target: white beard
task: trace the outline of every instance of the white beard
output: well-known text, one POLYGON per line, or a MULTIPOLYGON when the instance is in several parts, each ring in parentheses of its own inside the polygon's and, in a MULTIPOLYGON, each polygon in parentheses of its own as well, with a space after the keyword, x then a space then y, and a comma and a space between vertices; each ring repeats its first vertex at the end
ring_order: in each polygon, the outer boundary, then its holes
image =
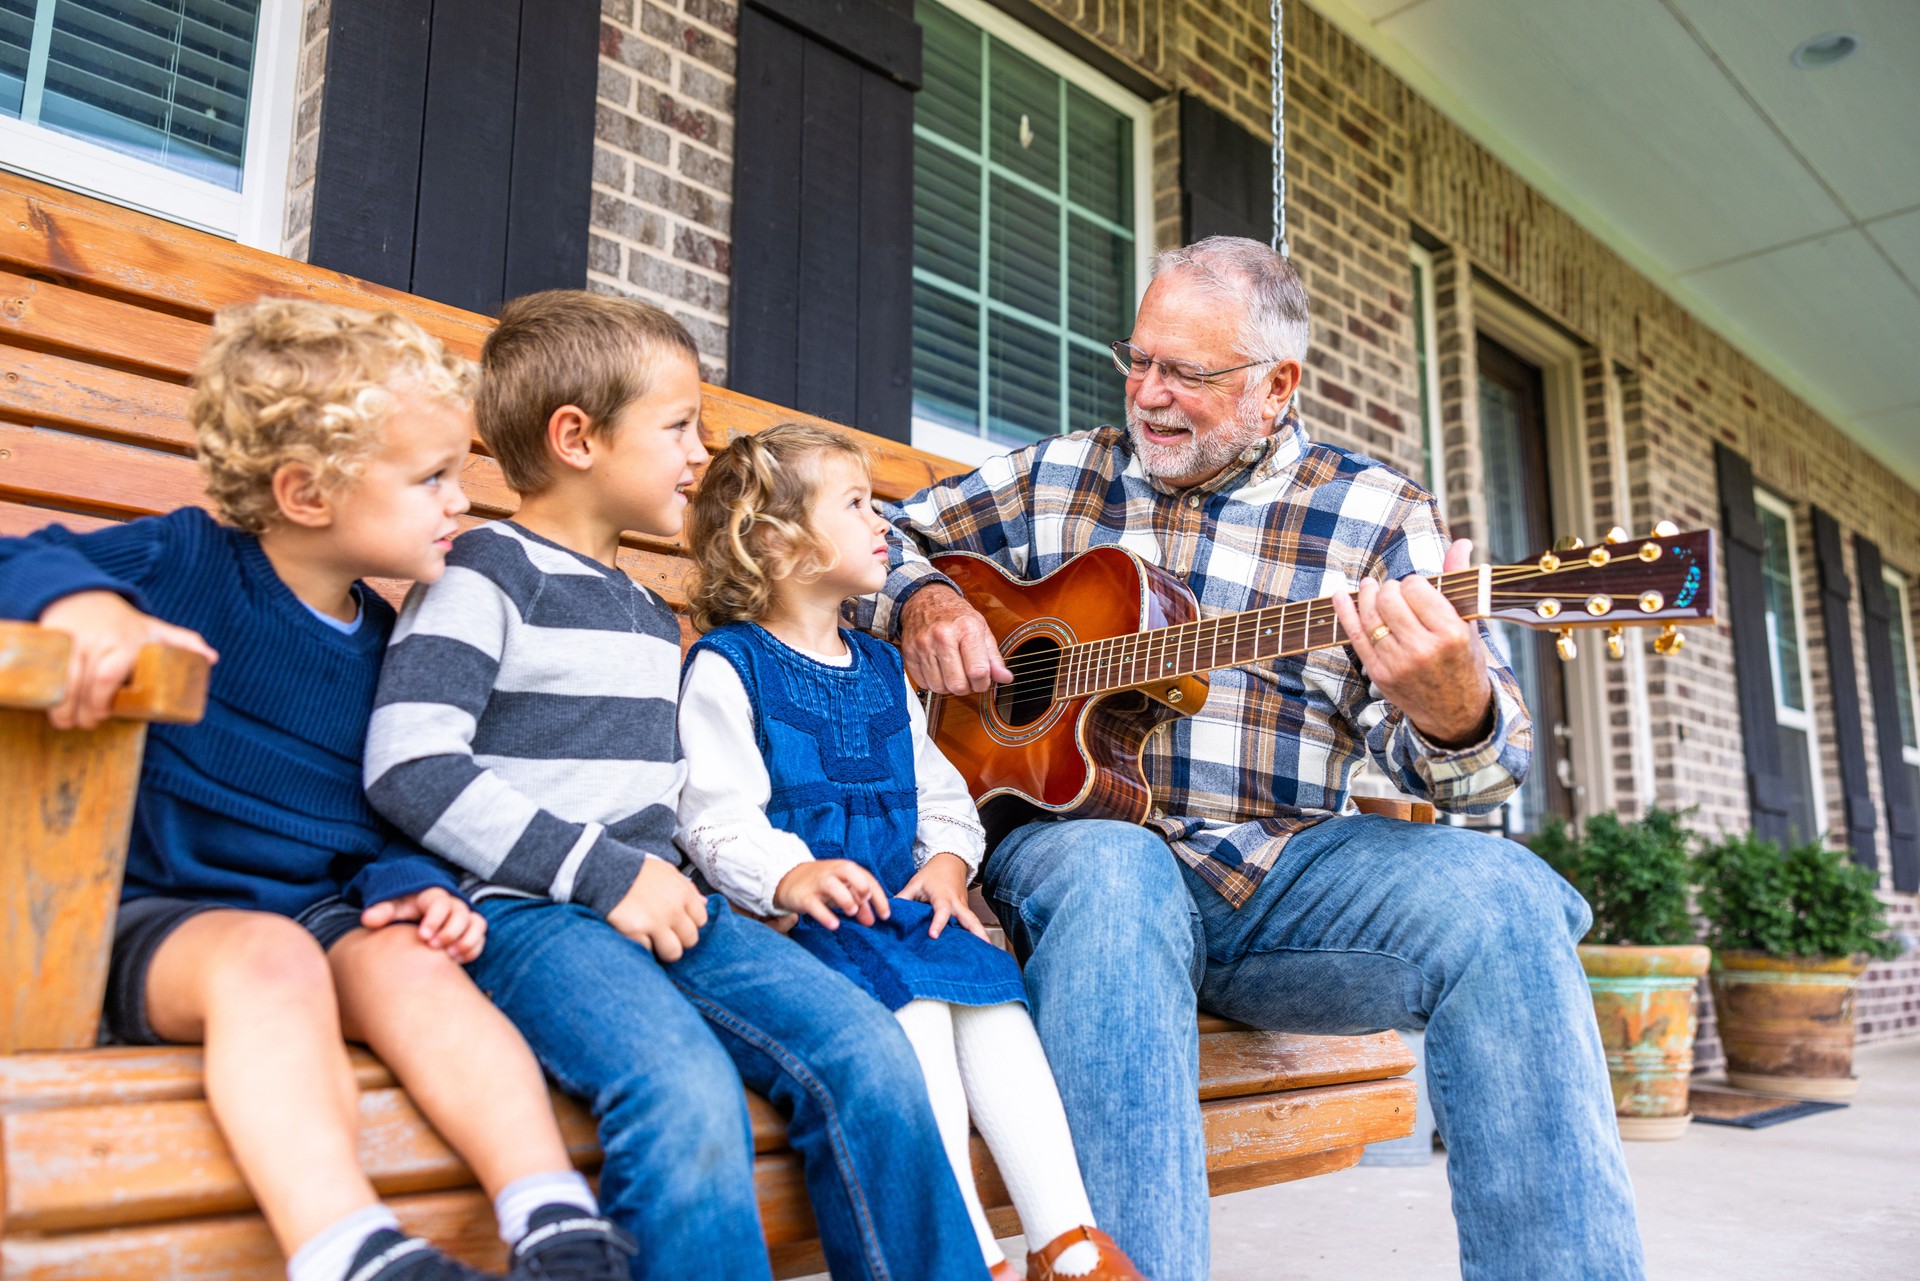
POLYGON ((1176 405, 1145 412, 1130 403, 1127 408, 1127 429, 1136 453, 1148 475, 1165 480, 1183 480, 1194 477, 1212 478, 1238 458, 1245 450, 1269 433, 1260 411, 1260 384, 1247 388, 1230 417, 1224 418, 1205 434, 1197 430, 1190 417, 1176 405), (1175 429, 1189 432, 1186 441, 1170 445, 1149 442, 1143 433, 1143 423, 1159 430, 1175 429))

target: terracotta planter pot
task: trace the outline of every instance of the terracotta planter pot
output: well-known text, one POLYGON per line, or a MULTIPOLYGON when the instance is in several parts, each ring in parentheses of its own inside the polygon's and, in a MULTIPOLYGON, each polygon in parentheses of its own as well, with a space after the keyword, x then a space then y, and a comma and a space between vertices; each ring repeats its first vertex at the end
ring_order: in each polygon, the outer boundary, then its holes
POLYGON ((1589 980, 1623 1139, 1673 1139, 1684 1133, 1689 1121, 1688 1099, 1696 1026, 1696 985, 1709 966, 1710 949, 1695 945, 1660 947, 1582 945, 1577 949, 1589 980))
POLYGON ((1857 1083, 1851 1072, 1855 1034, 1854 996, 1858 978, 1868 964, 1865 957, 1829 958, 1775 957, 1749 951, 1727 951, 1715 954, 1711 979, 1719 1035, 1726 1056, 1729 1082, 1738 1088, 1805 1099, 1832 1100, 1851 1098, 1857 1083))

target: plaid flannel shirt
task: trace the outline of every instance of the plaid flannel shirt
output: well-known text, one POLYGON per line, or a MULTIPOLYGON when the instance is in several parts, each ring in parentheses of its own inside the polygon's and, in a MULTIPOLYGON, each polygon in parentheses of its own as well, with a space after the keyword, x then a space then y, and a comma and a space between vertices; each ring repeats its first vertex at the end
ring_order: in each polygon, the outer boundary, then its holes
MULTIPOLYGON (((1273 436, 1254 445, 1221 475, 1193 489, 1175 489, 1145 475, 1122 429, 1107 427, 1044 440, 884 508, 896 536, 888 584, 858 606, 857 623, 886 638, 896 634, 900 606, 928 583, 951 583, 926 560, 926 554, 959 549, 988 556, 1022 579, 1043 576, 1092 545, 1119 544, 1185 581, 1206 617, 1329 595, 1368 577, 1384 580, 1440 572, 1448 539, 1434 498, 1403 475, 1354 452, 1311 441, 1291 411, 1273 436)), ((1350 776, 1367 752, 1400 790, 1454 812, 1487 813, 1512 793, 1525 776, 1531 753, 1531 723, 1518 687, 1481 625, 1496 693, 1495 726, 1484 741, 1456 750, 1432 745, 1371 685, 1348 646, 1212 673, 1208 701, 1198 714, 1171 722, 1149 738, 1142 762, 1157 805, 1149 826, 1235 907, 1245 905, 1291 835, 1348 808, 1350 776)))

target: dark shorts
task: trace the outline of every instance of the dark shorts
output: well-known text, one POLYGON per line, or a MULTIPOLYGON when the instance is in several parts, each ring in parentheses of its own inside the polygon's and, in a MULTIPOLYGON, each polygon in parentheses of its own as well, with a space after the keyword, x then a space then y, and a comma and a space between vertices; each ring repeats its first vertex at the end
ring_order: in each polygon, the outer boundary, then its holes
MULTIPOLYGON (((168 1043, 153 1031, 146 1016, 147 973, 161 945, 184 921, 209 910, 237 910, 220 903, 154 896, 125 901, 119 908, 107 979, 103 1016, 105 1031, 113 1042, 132 1045, 155 1045, 168 1043)), ((359 925, 360 911, 336 896, 319 901, 295 918, 326 950, 359 925)))

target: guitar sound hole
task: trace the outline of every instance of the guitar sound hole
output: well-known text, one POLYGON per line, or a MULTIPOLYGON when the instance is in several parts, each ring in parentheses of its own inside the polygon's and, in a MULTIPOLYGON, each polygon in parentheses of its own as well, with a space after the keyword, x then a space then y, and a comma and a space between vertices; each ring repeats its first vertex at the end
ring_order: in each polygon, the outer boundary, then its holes
POLYGON ((1057 639, 1046 635, 1037 635, 1027 639, 1006 655, 1006 661, 1015 678, 1012 683, 997 687, 994 694, 996 711, 1000 719, 1010 727, 1021 728, 1041 719, 1053 705, 1055 682, 1061 646, 1057 639))

